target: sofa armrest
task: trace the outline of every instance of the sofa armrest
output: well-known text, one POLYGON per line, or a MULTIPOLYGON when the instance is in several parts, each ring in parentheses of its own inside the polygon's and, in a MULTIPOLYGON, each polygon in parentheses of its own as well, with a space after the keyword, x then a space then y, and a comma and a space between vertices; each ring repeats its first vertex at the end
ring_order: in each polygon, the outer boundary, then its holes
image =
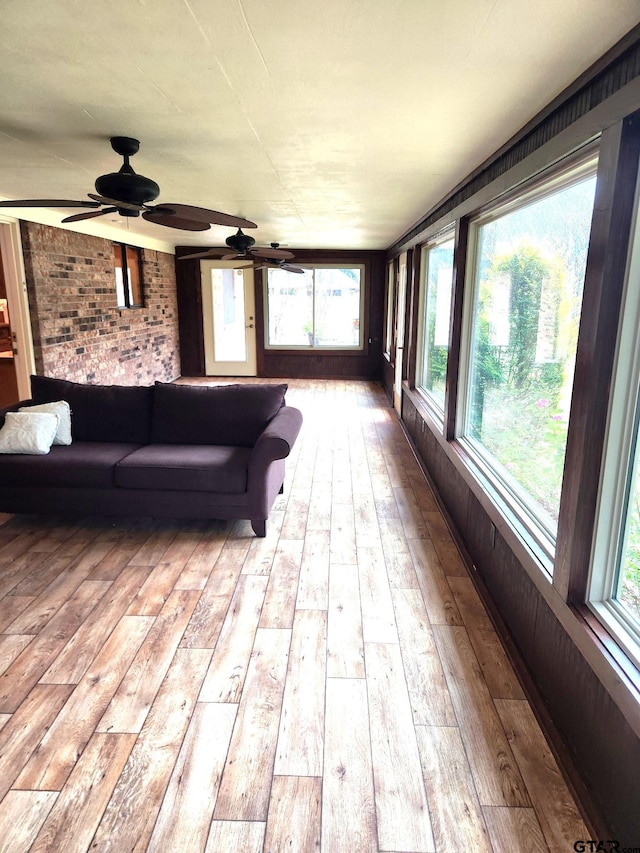
POLYGON ((288 456, 300 430, 302 422, 302 413, 294 407, 284 406, 278 412, 261 434, 253 448, 248 465, 247 500, 247 510, 254 532, 261 537, 265 535, 265 521, 268 517, 275 498, 283 483, 285 468, 284 458, 288 456))
POLYGON ((253 448, 249 462, 249 471, 264 469, 273 461, 277 459, 282 459, 288 456, 296 440, 302 424, 302 413, 294 407, 288 406, 283 406, 262 432, 253 448))
POLYGON ((2 408, 0 408, 0 428, 4 425, 5 417, 6 413, 11 412, 17 412, 21 407, 25 406, 29 406, 33 404, 33 400, 29 399, 29 400, 20 401, 18 402, 2 408))

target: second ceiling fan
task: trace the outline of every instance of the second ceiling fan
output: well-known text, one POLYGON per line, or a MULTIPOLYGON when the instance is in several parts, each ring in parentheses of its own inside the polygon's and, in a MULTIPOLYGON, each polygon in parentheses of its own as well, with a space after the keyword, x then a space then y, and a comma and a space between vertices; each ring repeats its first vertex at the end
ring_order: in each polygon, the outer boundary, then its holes
POLYGON ((210 259, 247 261, 252 261, 255 269, 273 268, 295 273, 305 273, 302 268, 291 265, 287 261, 293 259, 293 253, 287 250, 280 249, 278 243, 272 243, 270 247, 256 247, 254 237, 244 234, 239 227, 237 232, 226 239, 227 248, 214 248, 181 256, 179 260, 196 259, 210 259))

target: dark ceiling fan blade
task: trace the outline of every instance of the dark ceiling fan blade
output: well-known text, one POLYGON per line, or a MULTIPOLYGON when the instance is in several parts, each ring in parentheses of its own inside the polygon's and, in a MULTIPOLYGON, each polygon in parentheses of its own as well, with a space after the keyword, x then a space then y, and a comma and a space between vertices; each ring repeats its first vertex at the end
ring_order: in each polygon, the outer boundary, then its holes
POLYGON ((213 249, 204 251, 185 255, 181 255, 177 260, 195 259, 218 258, 220 257, 220 252, 225 250, 217 249, 213 249))
POLYGON ((228 214, 200 207, 176 203, 163 203, 154 208, 146 206, 149 211, 167 212, 171 209, 175 215, 187 219, 206 222, 212 224, 238 228, 257 228, 257 224, 248 220, 228 214))
POLYGON ((295 257, 292 252, 285 250, 273 248, 264 248, 258 247, 249 249, 250 253, 257 256, 266 258, 283 259, 289 259, 295 257))
POLYGON ((236 253, 227 254, 224 255, 219 259, 224 260, 247 260, 246 256, 236 253))
POLYGON ((282 270, 293 273, 303 274, 305 270, 299 267, 296 267, 289 264, 264 261, 266 262, 254 266, 254 269, 258 270, 267 269, 273 269, 282 270))
POLYGON ((28 200, 22 200, 0 201, 0 207, 12 208, 13 207, 73 207, 96 208, 101 205, 96 201, 80 201, 53 199, 32 199, 28 200))
POLYGON ((227 249, 220 248, 214 248, 204 251, 181 256, 178 260, 189 259, 206 258, 219 259, 219 260, 224 258, 228 259, 237 257, 237 254, 229 254, 227 249))
POLYGON ((142 218, 150 222, 160 225, 180 230, 195 231, 203 231, 210 229, 210 224, 206 222, 183 218, 175 215, 155 214, 154 211, 143 211, 142 218))
POLYGON ((119 208, 140 211, 144 209, 141 205, 134 204, 127 202, 95 194, 89 193, 88 196, 101 204, 105 204, 119 208))
POLYGON ((64 223, 80 221, 97 217, 112 213, 117 211, 117 207, 108 207, 101 210, 78 214, 75 214, 65 218, 61 221, 64 223))

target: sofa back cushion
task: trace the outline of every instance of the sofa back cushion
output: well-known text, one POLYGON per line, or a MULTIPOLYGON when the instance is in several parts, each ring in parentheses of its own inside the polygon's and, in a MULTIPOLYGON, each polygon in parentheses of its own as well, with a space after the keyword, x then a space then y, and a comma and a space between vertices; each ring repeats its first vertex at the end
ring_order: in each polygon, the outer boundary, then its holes
POLYGON ((152 432, 152 442, 162 444, 208 444, 247 447, 253 447, 261 433, 283 405, 287 384, 262 385, 248 384, 212 387, 167 384, 157 382, 155 386, 152 432))
POLYGON ((63 400, 69 403, 71 410, 71 428, 73 440, 148 444, 151 434, 151 420, 153 404, 153 386, 90 385, 41 376, 31 376, 32 400, 38 404, 63 400))
POLYGON ((17 412, 21 407, 25 405, 29 405, 32 401, 28 400, 26 401, 20 401, 0 409, 0 428, 4 425, 5 421, 5 415, 9 412, 17 412))

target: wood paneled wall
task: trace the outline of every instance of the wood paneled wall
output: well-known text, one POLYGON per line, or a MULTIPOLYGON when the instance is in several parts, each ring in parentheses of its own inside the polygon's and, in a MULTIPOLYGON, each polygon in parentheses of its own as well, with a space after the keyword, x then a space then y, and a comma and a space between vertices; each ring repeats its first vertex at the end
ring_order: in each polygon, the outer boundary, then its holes
POLYGON ((394 399, 393 398, 394 370, 394 365, 390 363, 387 358, 383 357, 382 361, 381 376, 381 382, 390 400, 394 399))
MULTIPOLYGON (((311 351, 265 349, 263 276, 261 270, 255 273, 257 341, 257 375, 262 377, 379 379, 381 370, 383 301, 384 295, 384 252, 341 250, 309 250, 295 249, 295 260, 301 264, 328 263, 363 264, 365 269, 364 348, 360 351, 345 350, 311 351)), ((205 376, 200 265, 197 260, 180 261, 176 260, 176 275, 180 336, 180 351, 182 376, 205 376)), ((193 251, 193 247, 176 247, 176 258, 193 251)))

